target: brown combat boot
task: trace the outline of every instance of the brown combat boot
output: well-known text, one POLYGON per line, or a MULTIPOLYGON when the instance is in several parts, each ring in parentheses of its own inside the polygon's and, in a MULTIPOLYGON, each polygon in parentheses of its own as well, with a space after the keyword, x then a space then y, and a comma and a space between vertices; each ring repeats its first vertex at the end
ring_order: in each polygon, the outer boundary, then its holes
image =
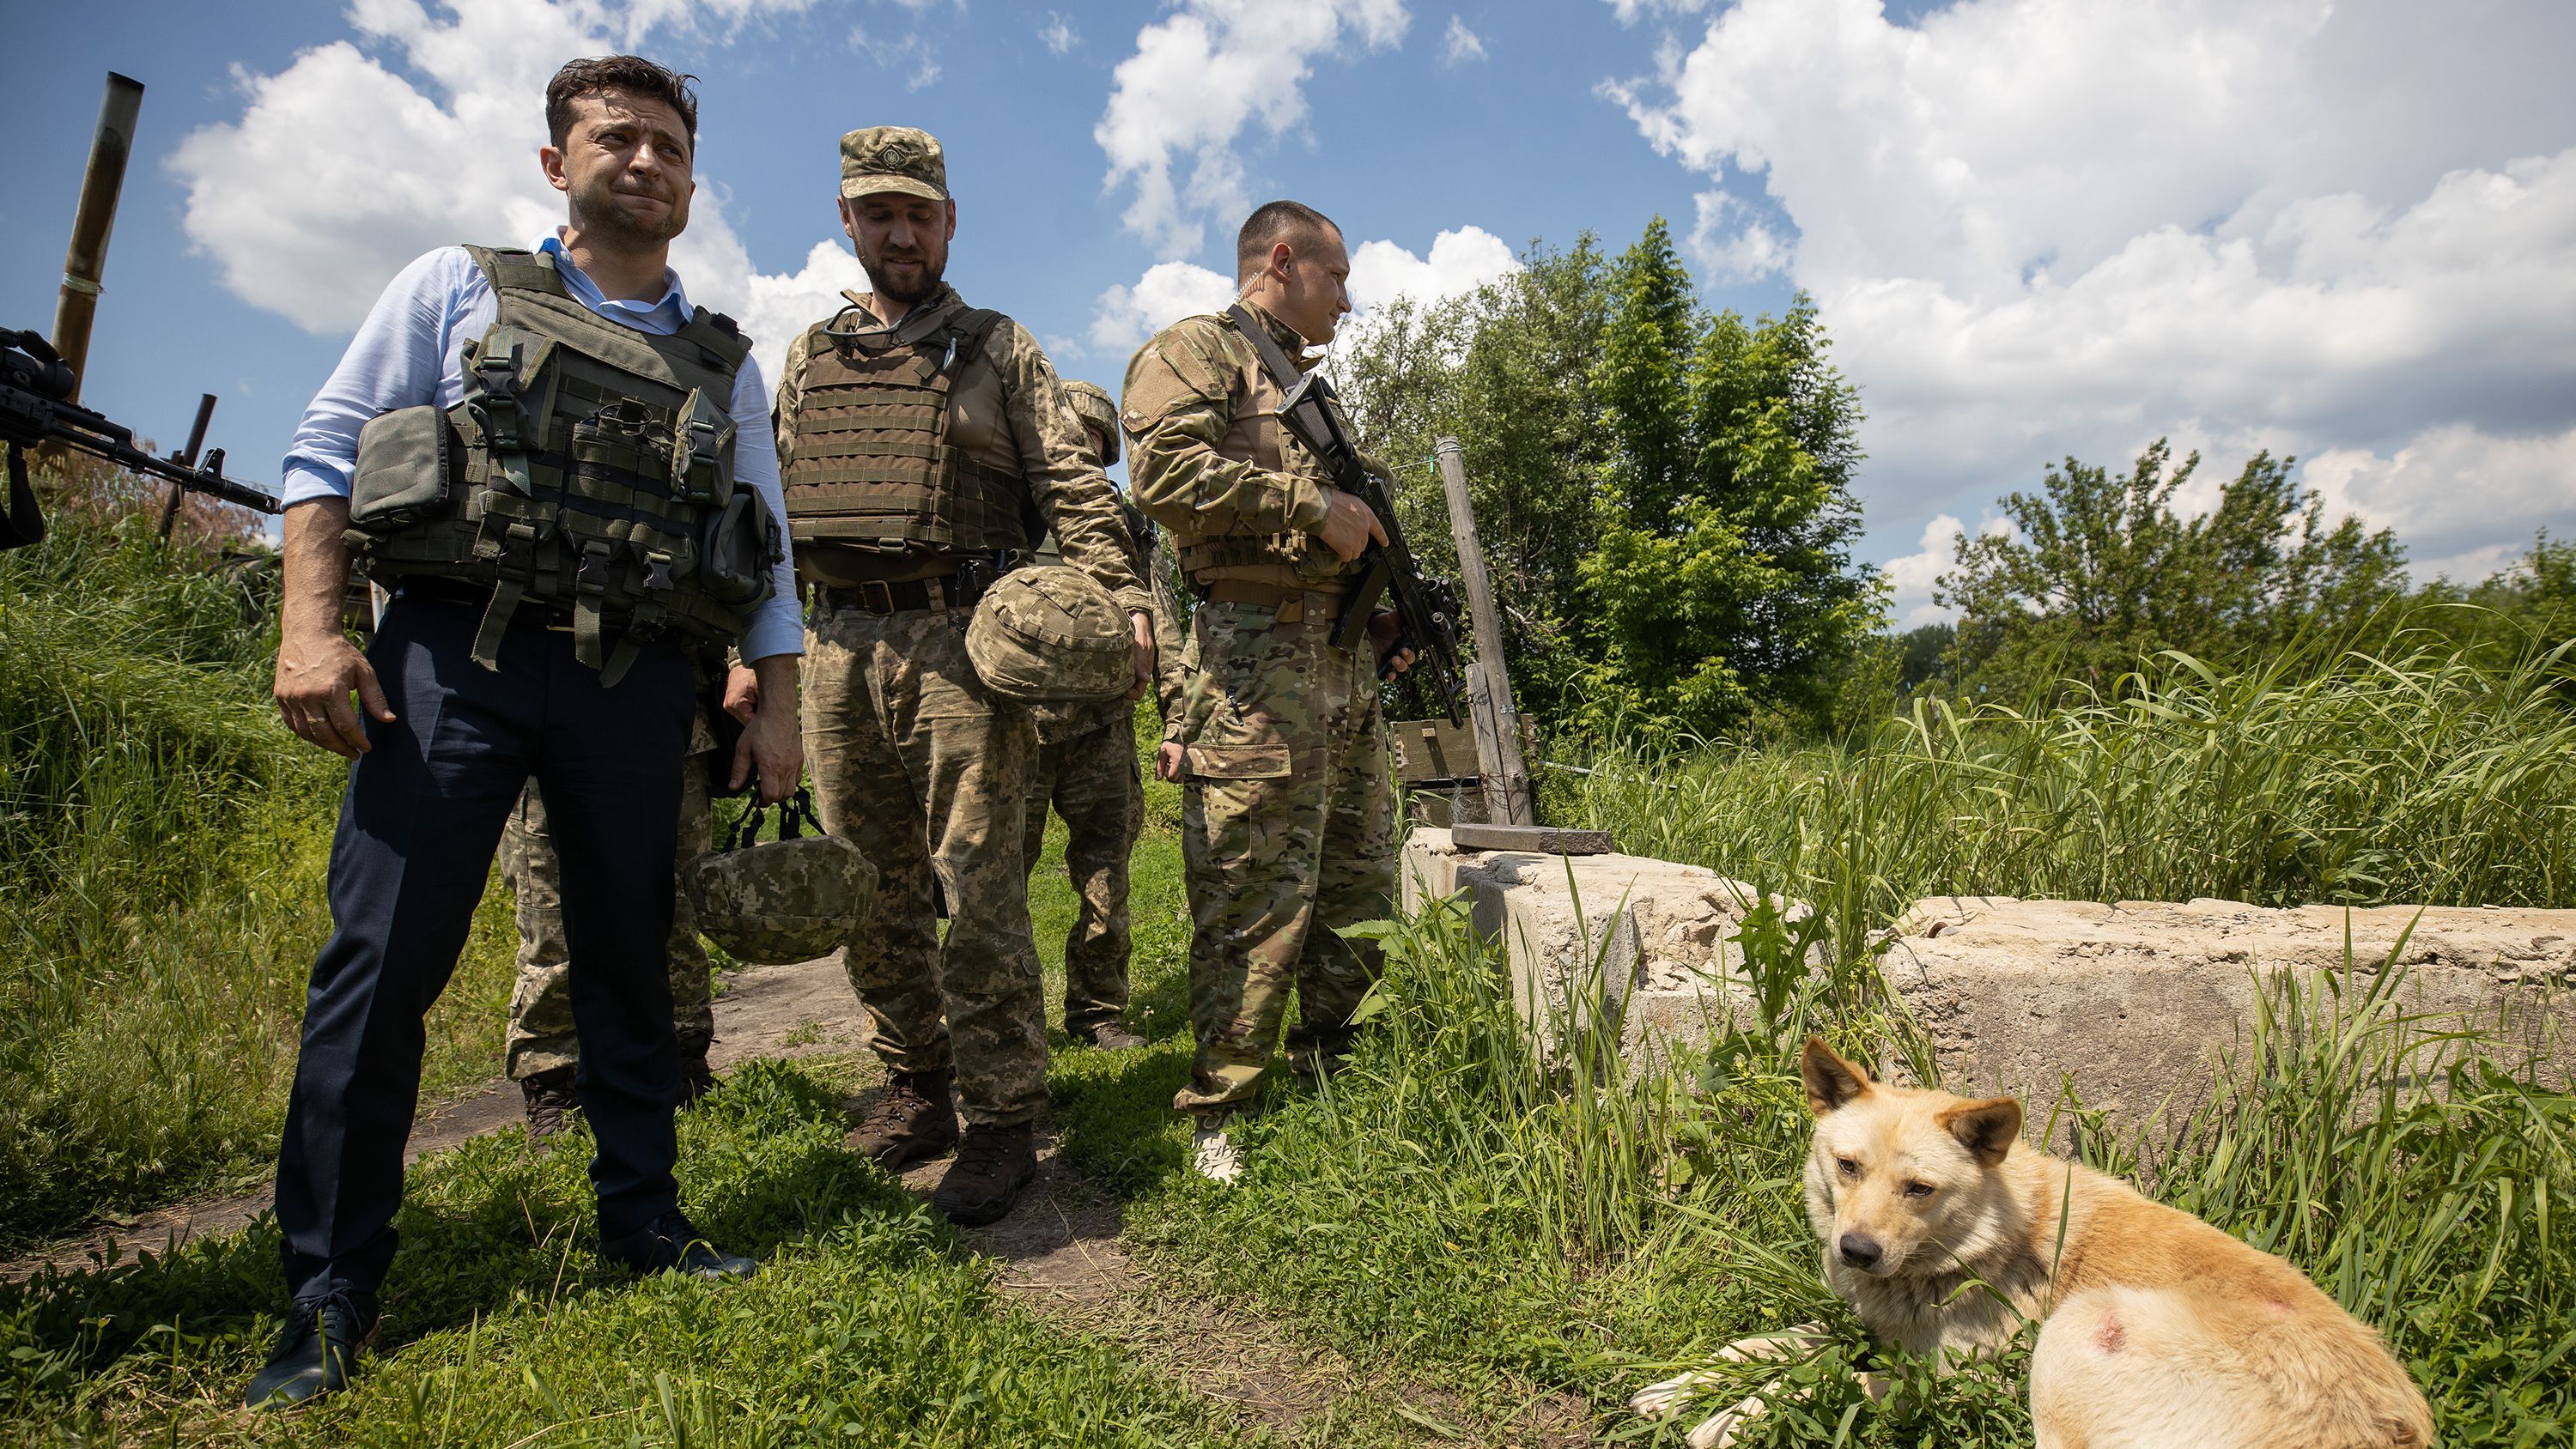
POLYGON ((1144 1046, 1147 1039, 1126 1029, 1120 1021, 1113 1019, 1071 1032, 1076 1039, 1100 1050, 1129 1050, 1144 1046))
POLYGON ((969 1125, 954 1163, 932 1196, 932 1205, 957 1226, 972 1227, 987 1225, 1005 1216, 1035 1177, 1037 1168, 1033 1127, 1026 1124, 1009 1127, 969 1125))
POLYGON ((561 1134, 566 1129, 568 1115, 579 1109, 574 1087, 576 1067, 564 1066, 537 1072, 522 1080, 528 1136, 532 1142, 545 1142, 561 1134))
POLYGON ((845 1146, 892 1172, 940 1156, 959 1143, 959 1134, 951 1087, 951 1074, 946 1071, 910 1073, 890 1072, 888 1088, 856 1128, 846 1135, 845 1146))

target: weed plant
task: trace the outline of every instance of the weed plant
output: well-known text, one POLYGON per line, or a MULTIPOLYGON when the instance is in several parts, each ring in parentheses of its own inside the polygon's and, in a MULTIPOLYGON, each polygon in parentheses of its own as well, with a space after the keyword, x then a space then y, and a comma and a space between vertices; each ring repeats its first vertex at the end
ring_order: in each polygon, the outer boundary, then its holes
POLYGON ((2489 670, 2453 651, 2316 660, 2286 654, 2250 671, 2225 675, 2177 654, 2099 694, 2053 709, 2029 711, 1926 700, 1855 745, 1765 751, 1717 744, 1603 747, 1581 763, 1591 773, 1548 772, 1550 818, 1613 831, 1623 850, 1700 864, 1815 903, 1843 954, 1857 951, 1918 897, 1948 893, 2097 900, 2227 898, 2271 906, 2309 903, 2576 906, 2576 717, 2564 693, 2576 644, 2489 670))
MULTIPOLYGON (((45 544, 0 555, 0 925, 0 1245, 69 1230, 101 1214, 147 1206, 254 1171, 274 1152, 309 959, 329 929, 322 880, 342 776, 338 761, 286 734, 267 699, 274 640, 263 591, 194 548, 160 543, 146 514, 62 511, 45 544)), ((431 1092, 494 1073, 508 953, 503 914, 489 906, 446 1007, 432 1023, 431 1092)))

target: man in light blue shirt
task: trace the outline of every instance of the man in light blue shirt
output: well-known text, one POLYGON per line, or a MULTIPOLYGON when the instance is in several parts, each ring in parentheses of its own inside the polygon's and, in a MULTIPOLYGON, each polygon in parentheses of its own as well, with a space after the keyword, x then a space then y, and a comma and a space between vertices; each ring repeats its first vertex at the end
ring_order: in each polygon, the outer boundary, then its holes
MULTIPOLYGON (((571 62, 548 87, 547 181, 567 195, 569 224, 534 256, 441 249, 408 266, 384 294, 300 426, 286 465, 283 612, 274 694, 292 731, 352 760, 329 876, 335 931, 314 966, 280 1160, 276 1208, 292 1302, 281 1343, 246 1395, 252 1405, 292 1404, 341 1388, 376 1319, 375 1296, 393 1257, 404 1145, 417 1103, 425 1014, 454 969, 508 809, 531 778, 542 792, 558 852, 575 1024, 583 1045, 576 1088, 598 1146, 591 1165, 604 1256, 640 1270, 743 1277, 754 1265, 714 1250, 679 1211, 673 1170, 680 1067, 665 961, 683 760, 693 712, 694 664, 681 649, 626 618, 616 663, 603 672, 597 579, 630 557, 594 552, 571 528, 574 510, 629 521, 637 539, 696 527, 680 499, 695 454, 666 411, 657 452, 568 456, 558 450, 554 403, 519 401, 514 373, 482 358, 464 474, 493 540, 500 578, 542 544, 548 578, 524 598, 431 572, 404 571, 366 655, 340 629, 360 431, 381 415, 466 400, 465 352, 502 314, 499 280, 522 320, 550 308, 603 359, 640 354, 619 328, 656 338, 640 360, 676 376, 732 377, 733 473, 785 535, 764 385, 732 326, 693 312, 668 266, 668 244, 687 224, 697 107, 684 78, 634 56, 571 62), (503 464, 550 470, 550 486, 518 489, 503 464), (647 493, 640 467, 669 469, 667 493, 647 493), (575 563, 580 609, 566 604, 575 563)), ((774 801, 794 792, 803 769, 796 691, 801 628, 787 565, 774 564, 770 597, 739 631, 753 709, 731 774, 774 801)), ((560 385, 615 383, 585 429, 632 417, 659 382, 625 364, 589 365, 560 385)), ((705 567, 686 539, 659 553, 650 588, 705 567)), ((430 538, 432 529, 369 521, 370 537, 430 538)))

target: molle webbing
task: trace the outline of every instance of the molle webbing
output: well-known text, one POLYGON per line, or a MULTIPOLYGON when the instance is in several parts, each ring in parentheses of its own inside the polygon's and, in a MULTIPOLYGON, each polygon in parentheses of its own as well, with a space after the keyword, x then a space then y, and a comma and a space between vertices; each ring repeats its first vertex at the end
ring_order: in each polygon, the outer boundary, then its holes
POLYGON ((643 643, 663 637, 702 642, 731 642, 752 604, 735 557, 730 578, 718 564, 719 523, 733 503, 731 402, 735 376, 750 348, 727 320, 701 310, 679 332, 660 337, 607 321, 572 298, 550 261, 534 253, 467 248, 496 293, 496 322, 466 353, 466 398, 448 413, 463 450, 461 502, 451 513, 367 543, 372 568, 391 577, 448 577, 489 586, 491 598, 473 654, 491 666, 516 605, 531 599, 568 606, 574 614, 577 656, 614 685, 643 643))
POLYGON ((913 344, 861 342, 824 324, 810 331, 783 477, 791 535, 795 541, 918 546, 944 551, 1025 550, 1031 543, 1023 521, 1027 489, 1021 474, 980 463, 952 441, 949 424, 952 388, 1001 314, 961 308, 942 326, 913 344))

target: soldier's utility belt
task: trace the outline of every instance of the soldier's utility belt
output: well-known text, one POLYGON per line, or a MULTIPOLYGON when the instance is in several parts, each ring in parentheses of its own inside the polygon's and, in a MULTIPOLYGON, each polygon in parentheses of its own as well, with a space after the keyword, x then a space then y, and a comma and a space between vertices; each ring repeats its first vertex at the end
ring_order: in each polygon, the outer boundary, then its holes
POLYGON ((1336 614, 1347 591, 1343 588, 1276 584, 1253 580, 1230 578, 1213 580, 1197 589, 1201 598, 1209 602, 1242 604, 1276 609, 1275 624, 1300 622, 1309 611, 1328 616, 1336 614))
MULTIPOLYGON (((453 604, 472 609, 479 615, 490 605, 490 591, 482 586, 457 581, 432 578, 399 579, 393 592, 396 597, 409 596, 453 604)), ((514 608, 512 622, 534 623, 551 631, 570 633, 574 628, 574 613, 569 605, 557 604, 534 598, 522 598, 514 608)))
POLYGON ((858 611, 881 617, 900 613, 930 610, 971 608, 988 588, 1007 571, 1008 557, 965 559, 954 572, 898 582, 865 581, 852 585, 817 585, 817 598, 826 608, 858 611))

